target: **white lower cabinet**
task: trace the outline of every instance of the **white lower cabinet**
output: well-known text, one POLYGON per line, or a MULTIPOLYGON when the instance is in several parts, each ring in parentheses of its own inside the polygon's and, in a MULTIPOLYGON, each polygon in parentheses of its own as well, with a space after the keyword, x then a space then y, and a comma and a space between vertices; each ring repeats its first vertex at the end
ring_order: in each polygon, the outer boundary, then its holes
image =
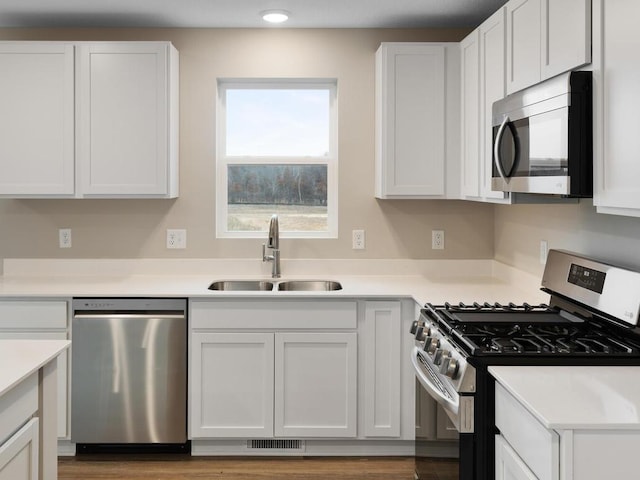
POLYGON ((637 454, 640 443, 640 432, 636 421, 627 426, 622 422, 617 429, 614 423, 609 427, 599 426, 592 428, 584 427, 572 429, 549 429, 536 419, 531 412, 501 385, 497 383, 495 409, 496 425, 500 432, 495 438, 495 454, 496 480, 601 480, 606 478, 619 479, 638 479, 637 454))
MULTIPOLYGON (((64 300, 33 300, 1 300, 0 305, 0 339, 41 339, 64 340, 69 339, 68 326, 68 302, 64 300)), ((69 431, 68 426, 69 398, 68 394, 69 358, 70 350, 66 350, 57 357, 58 370, 57 381, 57 421, 58 439, 68 438, 69 431)))
POLYGON ((38 418, 32 418, 21 428, 7 440, 0 445, 0 480, 37 480, 39 475, 38 460, 39 451, 38 422, 38 418))
POLYGON ((269 437, 273 436, 274 348, 273 333, 219 333, 199 332, 192 334, 191 347, 192 390, 191 433, 194 438, 209 437, 269 437))
POLYGON ((495 480, 536 480, 538 479, 506 441, 502 435, 495 436, 495 463, 496 467, 495 480))
POLYGON ((192 404, 191 433, 194 438, 235 437, 252 438, 288 437, 356 437, 357 333, 199 333, 192 334, 192 404))
POLYGON ((192 439, 293 437, 300 438, 355 438, 357 433, 357 360, 356 301, 270 301, 254 300, 232 301, 225 300, 218 302, 191 302, 190 414, 190 434, 192 439), (322 329, 323 325, 331 325, 331 331, 322 329))
POLYGON ((353 332, 337 332, 333 333, 275 333, 275 437, 343 437, 352 438, 356 436, 357 419, 356 415, 357 397, 357 334, 353 332))

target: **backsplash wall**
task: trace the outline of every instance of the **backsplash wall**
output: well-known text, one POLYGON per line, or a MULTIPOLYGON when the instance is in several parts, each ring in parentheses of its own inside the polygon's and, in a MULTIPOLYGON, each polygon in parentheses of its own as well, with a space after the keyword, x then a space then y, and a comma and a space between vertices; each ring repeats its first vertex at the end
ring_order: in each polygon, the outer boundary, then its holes
POLYGON ((324 240, 282 240, 282 258, 492 258, 494 241, 494 206, 462 201, 382 201, 374 199, 374 53, 382 41, 459 41, 467 30, 442 30, 342 29, 338 30, 244 29, 0 29, 0 40, 169 40, 180 51, 180 197, 174 200, 28 200, 0 199, 0 258, 260 258, 261 239, 215 239, 215 111, 216 77, 329 77, 338 79, 339 139, 339 238, 324 240), (166 228, 185 228, 187 232, 187 250, 166 250, 165 243, 166 228), (364 229, 366 233, 366 251, 351 250, 351 229, 364 229), (446 231, 446 249, 441 251, 430 249, 432 228, 446 231), (58 228, 72 228, 72 249, 58 249, 58 228))
POLYGON ((549 248, 563 249, 591 256, 602 260, 640 270, 640 218, 598 214, 592 204, 592 200, 581 200, 580 204, 564 205, 524 205, 496 206, 495 215, 495 259, 542 277, 544 267, 539 261, 540 240, 547 240, 549 248))

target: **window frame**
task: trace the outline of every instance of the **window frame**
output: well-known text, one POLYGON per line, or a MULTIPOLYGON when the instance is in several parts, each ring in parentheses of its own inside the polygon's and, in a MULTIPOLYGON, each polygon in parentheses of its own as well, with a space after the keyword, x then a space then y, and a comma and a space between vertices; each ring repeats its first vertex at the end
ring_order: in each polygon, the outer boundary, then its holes
POLYGON ((227 166, 235 165, 327 165, 327 231, 284 231, 280 229, 280 238, 338 238, 338 125, 337 102, 337 79, 333 78, 303 78, 218 78, 217 83, 216 118, 216 238, 263 238, 267 231, 228 231, 228 181, 227 166), (320 157, 312 156, 226 156, 226 92, 231 89, 302 89, 321 89, 329 91, 329 151, 327 156, 320 157))

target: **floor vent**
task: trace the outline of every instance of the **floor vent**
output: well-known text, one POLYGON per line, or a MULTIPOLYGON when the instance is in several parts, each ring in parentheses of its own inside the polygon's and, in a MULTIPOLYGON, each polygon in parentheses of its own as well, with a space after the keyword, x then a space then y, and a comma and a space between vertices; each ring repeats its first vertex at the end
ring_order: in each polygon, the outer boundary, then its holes
POLYGON ((303 452, 305 449, 305 444, 303 440, 291 440, 269 439, 265 439, 263 440, 248 440, 247 444, 247 448, 251 450, 261 449, 262 450, 275 450, 298 451, 303 452))

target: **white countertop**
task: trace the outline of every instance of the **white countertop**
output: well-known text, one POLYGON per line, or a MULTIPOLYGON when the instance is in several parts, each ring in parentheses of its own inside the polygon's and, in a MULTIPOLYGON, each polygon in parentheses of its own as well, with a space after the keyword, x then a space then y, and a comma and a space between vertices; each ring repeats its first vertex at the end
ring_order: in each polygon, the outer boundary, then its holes
POLYGON ((8 391, 59 355, 63 351, 68 348, 71 342, 67 340, 0 340, 0 397, 8 391))
POLYGON ((411 297, 421 304, 427 303, 488 301, 537 303, 548 301, 549 296, 539 290, 540 279, 492 260, 380 261, 300 260, 283 263, 283 276, 278 281, 297 279, 317 279, 340 281, 343 290, 331 292, 215 292, 207 289, 213 281, 239 279, 273 280, 255 265, 255 261, 238 260, 216 261, 191 259, 177 262, 165 260, 99 260, 21 260, 5 261, 5 275, 0 278, 0 297, 57 297, 168 297, 214 298, 233 297, 293 298, 299 297, 348 298, 411 297))
POLYGON ((640 429, 640 367, 615 367, 593 366, 588 367, 568 366, 564 367, 552 366, 491 366, 489 371, 497 380, 543 424, 549 429, 562 430, 601 429, 640 429))

